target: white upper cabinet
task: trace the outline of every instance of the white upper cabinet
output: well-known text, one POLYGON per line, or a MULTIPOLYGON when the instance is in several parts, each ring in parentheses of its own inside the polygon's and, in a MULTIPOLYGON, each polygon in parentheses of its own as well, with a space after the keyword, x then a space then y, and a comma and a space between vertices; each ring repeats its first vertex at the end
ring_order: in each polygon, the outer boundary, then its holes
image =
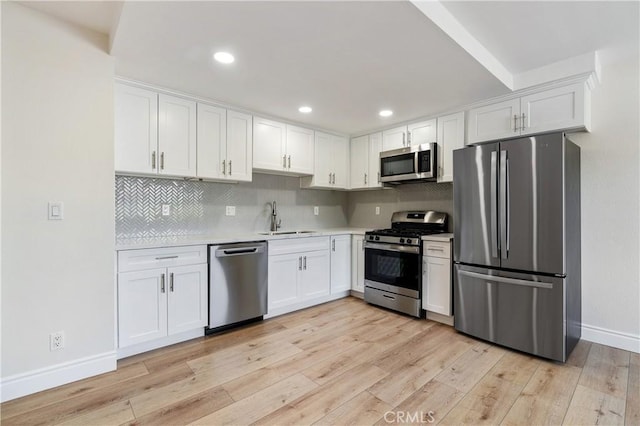
POLYGON ((408 145, 418 145, 436 142, 437 134, 436 130, 437 128, 437 119, 432 119, 425 121, 409 124, 407 127, 407 133, 408 145))
POLYGON ((314 130, 294 126, 254 116, 253 127, 253 145, 253 168, 260 171, 279 174, 304 175, 312 175, 314 164, 314 130))
POLYGON ((115 125, 114 129, 115 145, 115 168, 116 172, 135 173, 157 173, 157 150, 158 136, 157 132, 158 102, 158 95, 154 92, 122 84, 115 83, 115 125))
POLYGON ((369 134, 369 172, 367 181, 370 188, 382 188, 382 184, 380 180, 380 153, 382 150, 382 133, 380 132, 369 134))
POLYGON ((346 138, 321 132, 315 132, 314 155, 314 172, 313 176, 301 177, 301 187, 309 188, 346 189, 348 186, 348 172, 349 146, 346 138))
POLYGON ((515 118, 519 117, 520 105, 520 99, 512 99, 473 109, 469 111, 468 136, 468 144, 484 141, 517 136, 519 132, 515 124, 515 118))
POLYGON ((382 132, 382 151, 384 151, 432 142, 436 142, 436 135, 437 122, 435 118, 427 121, 412 123, 406 126, 402 126, 387 130, 382 132))
POLYGON ((453 150, 464 147, 464 112, 457 113, 448 115, 437 118, 437 151, 436 156, 438 165, 437 182, 453 182, 453 150))
POLYGON ((286 125, 286 144, 287 166, 287 171, 298 174, 305 175, 312 175, 314 166, 314 131, 309 129, 288 125, 286 125))
POLYGON ((173 176, 196 176, 196 102, 186 99, 157 93, 149 90, 115 83, 115 170, 122 173, 145 174, 157 174, 173 176))
POLYGON ((350 156, 350 189, 360 189, 381 188, 380 177, 380 167, 379 154, 382 149, 382 132, 366 135, 351 139, 350 156))
POLYGON ((181 176, 196 176, 196 153, 197 149, 196 126, 196 102, 168 95, 160 94, 158 104, 158 138, 159 160, 159 173, 164 175, 181 176))
POLYGON ((252 180, 253 148, 253 137, 252 116, 244 113, 228 110, 227 113, 227 144, 226 153, 228 178, 234 181, 243 181, 248 182, 252 180))
POLYGON ((227 113, 226 109, 204 104, 197 104, 197 176, 201 178, 224 179, 226 170, 227 113))
POLYGON ((368 188, 367 180, 367 176, 369 173, 369 135, 365 135, 351 139, 350 150, 350 189, 361 189, 368 188))
POLYGON ((382 132, 382 151, 386 151, 401 148, 408 146, 407 131, 407 126, 401 126, 396 128, 386 130, 382 132))
POLYGON ((253 158, 254 156, 253 168, 262 170, 273 171, 286 171, 286 157, 285 153, 286 145, 286 124, 254 116, 253 123, 253 158))
POLYGON ((251 181, 252 175, 252 119, 250 115, 205 104, 198 104, 197 141, 198 152, 197 159, 197 176, 201 178, 234 181, 251 181))
POLYGON ((581 82, 566 86, 542 91, 517 98, 498 102, 470 110, 469 115, 467 144, 539 133, 557 130, 590 129, 590 92, 585 82, 581 82))
POLYGON ((521 119, 522 135, 537 133, 560 129, 566 129, 583 128, 590 129, 590 122, 589 118, 590 112, 589 97, 584 95, 587 90, 584 83, 580 83, 569 86, 553 89, 521 97, 521 119))

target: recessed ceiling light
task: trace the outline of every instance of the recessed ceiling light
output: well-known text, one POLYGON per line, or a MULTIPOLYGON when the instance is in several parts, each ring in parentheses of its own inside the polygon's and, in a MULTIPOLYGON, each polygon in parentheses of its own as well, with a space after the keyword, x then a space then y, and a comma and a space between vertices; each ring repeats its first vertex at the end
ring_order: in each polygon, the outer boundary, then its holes
POLYGON ((312 112, 312 108, 308 106, 302 106, 297 110, 302 113, 308 113, 312 112))
POLYGON ((228 64, 233 63, 235 59, 233 55, 227 52, 216 52, 214 55, 214 59, 219 62, 224 64, 228 64))
POLYGON ((379 113, 380 116, 383 117, 388 117, 392 115, 393 113, 393 111, 389 110, 381 110, 379 113))

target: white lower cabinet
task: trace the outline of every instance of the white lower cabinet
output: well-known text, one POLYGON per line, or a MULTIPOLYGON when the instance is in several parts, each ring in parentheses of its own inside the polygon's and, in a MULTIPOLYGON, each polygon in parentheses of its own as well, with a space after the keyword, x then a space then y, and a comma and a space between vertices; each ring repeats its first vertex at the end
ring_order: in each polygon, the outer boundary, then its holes
POLYGON ((268 280, 268 313, 266 318, 305 308, 321 303, 347 296, 350 286, 350 247, 351 243, 349 235, 292 238, 269 241, 268 280))
POLYGON ((445 242, 424 241, 423 273, 423 293, 422 308, 427 311, 446 316, 452 316, 452 286, 451 242, 445 242))
POLYGON ((198 246, 192 250, 177 248, 120 251, 118 255, 119 269, 118 278, 118 346, 121 350, 119 355, 126 356, 174 343, 203 334, 207 321, 208 285, 206 254, 206 246, 198 246))
POLYGON ((365 254, 364 249, 364 235, 352 235, 352 241, 351 260, 352 264, 351 283, 351 289, 358 292, 363 293, 364 291, 365 254))
POLYGON ((334 294, 350 290, 351 286, 351 235, 338 235, 331 237, 331 294, 334 294))

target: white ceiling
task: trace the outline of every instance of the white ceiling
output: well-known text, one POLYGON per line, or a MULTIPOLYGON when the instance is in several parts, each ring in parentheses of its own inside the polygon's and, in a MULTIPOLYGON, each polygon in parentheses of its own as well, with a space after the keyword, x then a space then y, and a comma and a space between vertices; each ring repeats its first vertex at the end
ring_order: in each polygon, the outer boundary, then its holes
MULTIPOLYGON (((313 126, 353 134, 444 111, 479 100, 506 93, 510 90, 471 54, 464 49, 411 3, 402 1, 316 2, 242 2, 186 1, 164 2, 49 2, 24 2, 29 6, 103 33, 111 32, 117 75, 150 83, 313 126), (236 63, 226 67, 211 61, 211 54, 217 50, 228 50, 236 55, 236 63), (382 107, 394 110, 393 117, 383 119, 376 114, 382 107), (303 104, 313 106, 313 113, 303 116, 296 109, 303 104)), ((443 8, 510 73, 518 74, 587 52, 623 45, 638 53, 639 2, 520 2, 446 1, 443 8)))

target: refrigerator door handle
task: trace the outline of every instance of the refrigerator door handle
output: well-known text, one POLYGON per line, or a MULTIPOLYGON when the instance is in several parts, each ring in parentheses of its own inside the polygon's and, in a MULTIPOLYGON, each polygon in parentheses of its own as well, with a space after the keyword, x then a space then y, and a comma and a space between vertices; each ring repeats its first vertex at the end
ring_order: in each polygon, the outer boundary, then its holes
POLYGON ((510 249, 510 167, 509 160, 510 159, 506 158, 506 182, 505 180, 506 194, 505 200, 506 208, 506 222, 505 226, 506 238, 506 255, 507 259, 510 249))
POLYGON ((497 151, 493 151, 491 154, 491 177, 490 202, 491 206, 490 211, 490 229, 489 229, 491 244, 491 257, 498 257, 498 243, 497 239, 498 229, 497 206, 497 187, 498 183, 497 178, 497 151))
POLYGON ((474 278, 476 278, 489 281, 502 283, 516 285, 538 288, 549 289, 553 289, 553 283, 532 281, 519 279, 496 276, 483 274, 469 271, 460 270, 458 274, 474 278))
POLYGON ((501 259, 508 259, 508 248, 507 235, 508 223, 507 212, 508 208, 507 191, 507 165, 508 163, 506 150, 500 150, 500 175, 499 180, 500 192, 499 196, 500 210, 500 235, 501 259))

